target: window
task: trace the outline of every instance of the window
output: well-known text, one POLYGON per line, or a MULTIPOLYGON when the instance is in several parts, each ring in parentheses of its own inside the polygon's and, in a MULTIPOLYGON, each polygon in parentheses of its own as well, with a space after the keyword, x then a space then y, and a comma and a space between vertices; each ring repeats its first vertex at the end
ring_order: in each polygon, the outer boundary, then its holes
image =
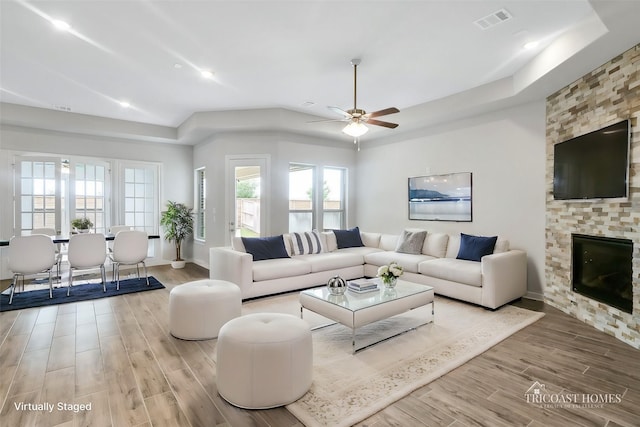
POLYGON ((106 233, 108 228, 106 222, 106 194, 105 194, 108 165, 101 162, 75 162, 73 169, 73 174, 71 177, 75 185, 70 187, 73 192, 71 197, 74 202, 72 214, 74 218, 87 218, 91 220, 97 233, 106 233))
POLYGON ((289 171, 289 232, 306 231, 314 229, 341 229, 346 227, 346 199, 345 195, 346 181, 346 169, 333 167, 323 167, 321 177, 316 177, 316 167, 312 165, 298 164, 291 163, 289 171))
POLYGON ((16 227, 21 233, 37 228, 52 228, 56 230, 61 230, 61 222, 62 218, 60 206, 60 159, 30 158, 18 158, 17 165, 17 173, 18 177, 16 193, 18 197, 16 221, 16 227))
POLYGON ((16 226, 21 235, 35 228, 52 228, 62 234, 68 234, 71 230, 70 221, 76 218, 86 217, 92 221, 97 232, 104 233, 107 228, 109 174, 109 163, 98 160, 79 160, 55 158, 42 158, 27 156, 17 156, 16 161, 18 166, 17 173, 16 192, 18 199, 16 206, 16 226))
MULTIPOLYGON (((70 223, 74 218, 87 217, 92 221, 97 232, 106 233, 111 225, 128 225, 151 234, 158 234, 159 208, 159 164, 124 162, 116 160, 49 156, 45 157, 24 155, 16 156, 15 205, 15 234, 28 234, 33 228, 54 228, 59 234, 68 235, 71 230, 70 223), (117 172, 112 175, 112 169, 117 172)), ((149 257, 154 256, 156 249, 156 241, 149 248, 149 257)))
POLYGON ((315 224, 316 212, 314 200, 315 175, 315 166, 300 164, 290 164, 289 177, 289 232, 306 231, 312 230, 315 224))
POLYGON ((322 229, 342 229, 346 227, 346 219, 345 210, 346 200, 345 196, 346 180, 346 170, 342 168, 328 167, 323 168, 323 199, 322 208, 323 212, 322 225, 322 229))
POLYGON ((134 164, 127 163, 122 166, 122 184, 124 187, 123 195, 124 207, 124 225, 152 234, 157 230, 159 213, 158 210, 158 191, 156 183, 158 180, 158 169, 156 165, 134 164))
POLYGON ((206 177, 205 168, 200 168, 195 170, 195 184, 194 186, 196 194, 195 193, 196 207, 195 212, 196 216, 195 233, 195 238, 198 240, 205 240, 206 238, 205 214, 206 208, 206 177))
MULTIPOLYGON (((116 180, 119 184, 119 192, 114 198, 117 202, 114 218, 118 218, 116 224, 129 226, 136 230, 144 231, 151 235, 157 233, 159 225, 159 185, 159 166, 152 163, 122 162, 119 167, 119 172, 116 180)), ((149 247, 148 256, 153 257, 157 251, 155 240, 149 247)))

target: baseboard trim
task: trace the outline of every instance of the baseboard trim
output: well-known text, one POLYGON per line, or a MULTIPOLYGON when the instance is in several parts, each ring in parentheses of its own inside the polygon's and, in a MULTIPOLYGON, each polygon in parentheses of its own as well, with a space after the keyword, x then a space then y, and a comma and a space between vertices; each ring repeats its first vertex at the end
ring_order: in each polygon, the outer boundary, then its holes
POLYGON ((527 292, 523 298, 539 301, 544 301, 544 295, 539 293, 531 292, 527 292))
POLYGON ((189 261, 203 268, 208 270, 209 268, 209 264, 204 262, 204 261, 193 259, 189 261))

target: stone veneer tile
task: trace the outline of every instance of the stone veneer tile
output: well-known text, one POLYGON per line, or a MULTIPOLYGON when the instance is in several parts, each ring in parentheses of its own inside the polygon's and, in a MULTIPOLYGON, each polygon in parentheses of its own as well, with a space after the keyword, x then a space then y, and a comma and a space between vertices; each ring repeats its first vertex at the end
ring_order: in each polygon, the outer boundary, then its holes
POLYGON ((635 347, 640 349, 640 83, 640 43, 547 98, 546 154, 546 216, 545 302, 635 347), (628 201, 603 201, 583 202, 555 201, 552 194, 553 172, 553 148, 554 144, 617 122, 630 118, 632 137, 631 141, 628 201), (628 239, 633 240, 633 315, 573 292, 571 285, 571 233, 576 233, 628 239))

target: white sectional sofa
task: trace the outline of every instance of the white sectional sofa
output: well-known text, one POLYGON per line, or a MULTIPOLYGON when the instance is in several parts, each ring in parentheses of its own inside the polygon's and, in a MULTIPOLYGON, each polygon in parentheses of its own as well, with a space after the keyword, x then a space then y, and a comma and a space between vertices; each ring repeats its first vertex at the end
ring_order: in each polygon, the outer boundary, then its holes
POLYGON ((331 232, 316 233, 322 245, 320 253, 296 255, 296 241, 288 234, 282 235, 287 257, 254 261, 252 253, 247 253, 241 238, 233 238, 232 247, 215 247, 210 249, 210 278, 234 282, 241 288, 242 298, 246 299, 321 285, 337 274, 347 280, 363 277, 375 277, 379 266, 395 261, 404 268, 403 280, 433 286, 435 293, 494 309, 525 295, 527 276, 527 256, 524 251, 511 249, 507 240, 498 237, 492 254, 483 256, 480 261, 457 259, 460 246, 460 234, 427 233, 419 253, 404 253, 396 251, 401 236, 368 232, 359 232, 363 246, 339 249, 335 234, 331 232))

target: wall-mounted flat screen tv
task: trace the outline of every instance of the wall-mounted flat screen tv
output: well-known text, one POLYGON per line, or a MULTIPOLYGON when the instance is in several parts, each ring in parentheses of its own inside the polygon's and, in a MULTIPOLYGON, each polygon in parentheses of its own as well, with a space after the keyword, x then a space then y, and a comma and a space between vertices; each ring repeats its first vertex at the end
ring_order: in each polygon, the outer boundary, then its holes
POLYGON ((553 190, 554 199, 559 200, 615 198, 628 198, 630 126, 629 119, 554 145, 554 167, 553 190))

